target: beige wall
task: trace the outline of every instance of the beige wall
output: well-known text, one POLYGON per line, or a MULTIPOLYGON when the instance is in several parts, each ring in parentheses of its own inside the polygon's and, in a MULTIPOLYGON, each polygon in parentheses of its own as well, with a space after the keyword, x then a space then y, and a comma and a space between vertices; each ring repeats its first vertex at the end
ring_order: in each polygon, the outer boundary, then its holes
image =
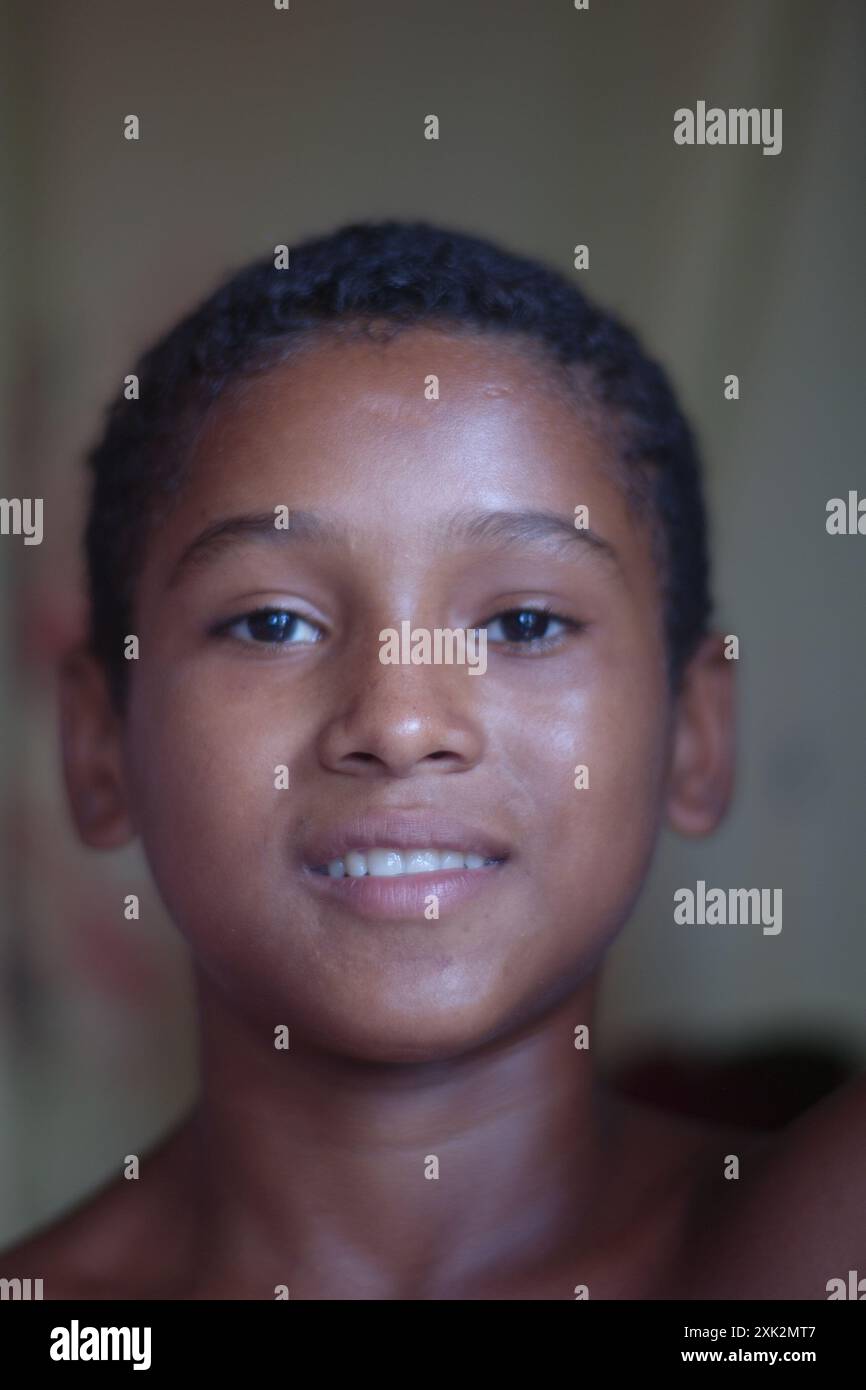
POLYGON ((0 1239, 49 1216, 158 1134, 194 1085, 184 951, 165 922, 136 853, 98 856, 78 847, 65 818, 57 762, 51 663, 80 612, 76 586, 82 450, 135 353, 234 264, 353 217, 419 215, 487 235, 569 270, 576 241, 592 248, 587 288, 635 324, 671 370, 704 443, 715 522, 720 619, 742 640, 739 798, 725 831, 709 843, 665 842, 632 929, 615 949, 603 1014, 608 1058, 663 1034, 704 1042, 758 1039, 782 1029, 838 1039, 866 1059, 863 692, 865 539, 827 537, 825 500, 865 483, 860 417, 863 332, 855 295, 864 237, 862 166, 864 8, 852 0, 633 0, 577 12, 565 1, 294 0, 287 14, 263 0, 70 0, 6 5, 1 23, 10 80, 0 118, 8 139, 2 155, 0 302, 12 325, 2 344, 3 494, 45 497, 46 541, 25 551, 0 544, 0 697, 5 718, 0 753, 8 816, 0 863, 5 870, 0 1105, 15 1127, 0 1122, 0 1239), (670 895, 700 877, 713 884, 782 887, 785 927, 779 937, 674 927, 670 895), (712 105, 783 108, 784 151, 768 158, 755 148, 677 148, 672 139, 673 110, 702 98, 712 105), (141 891, 147 926, 117 921, 118 893, 141 891), (123 141, 121 119, 139 113, 142 141, 123 141), (741 401, 723 401, 722 377, 739 373, 741 401), (441 119, 439 143, 421 138, 428 111, 441 119))

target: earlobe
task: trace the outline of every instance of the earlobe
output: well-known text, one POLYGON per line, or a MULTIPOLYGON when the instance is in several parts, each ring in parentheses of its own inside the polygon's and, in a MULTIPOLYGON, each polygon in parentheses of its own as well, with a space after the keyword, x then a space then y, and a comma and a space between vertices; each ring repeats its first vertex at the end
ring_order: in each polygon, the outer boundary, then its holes
POLYGON ((122 754, 120 719, 112 707, 106 675, 100 663, 82 646, 66 655, 60 670, 60 712, 61 746, 65 785, 74 822, 83 842, 95 848, 116 848, 128 843, 135 834, 128 808, 122 754))
POLYGON ((735 757, 734 662, 726 659, 724 637, 713 633, 703 640, 686 667, 677 701, 668 787, 667 814, 670 825, 681 834, 695 837, 710 834, 723 819, 731 798, 735 757))

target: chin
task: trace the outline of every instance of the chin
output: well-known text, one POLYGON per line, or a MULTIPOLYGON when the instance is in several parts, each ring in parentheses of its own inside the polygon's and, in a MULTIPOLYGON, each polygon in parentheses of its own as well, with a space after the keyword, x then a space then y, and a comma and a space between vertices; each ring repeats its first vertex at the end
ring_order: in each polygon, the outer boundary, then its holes
POLYGON ((331 1018, 324 1021, 324 1030, 314 1037, 307 1035, 312 1046, 324 1048, 331 1053, 359 1061, 397 1065, 417 1065, 448 1062, 470 1054, 499 1032, 500 1020, 478 1012, 477 1003, 471 1015, 458 1009, 427 1013, 373 1014, 356 1020, 331 1018))

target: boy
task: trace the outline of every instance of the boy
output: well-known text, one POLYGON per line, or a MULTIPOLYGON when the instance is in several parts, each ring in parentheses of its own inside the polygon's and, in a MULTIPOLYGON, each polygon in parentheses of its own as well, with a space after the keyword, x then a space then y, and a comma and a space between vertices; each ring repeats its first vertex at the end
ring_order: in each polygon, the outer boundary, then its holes
POLYGON ((732 764, 732 671, 709 619, 705 525, 695 446, 664 375, 627 331, 554 273, 474 239, 420 224, 356 225, 293 249, 286 270, 264 262, 241 271, 140 361, 140 399, 118 399, 91 459, 95 483, 87 534, 93 631, 63 667, 62 708, 65 772, 76 825, 87 844, 106 849, 140 836, 162 898, 193 954, 200 1025, 202 1090, 193 1111, 142 1163, 139 1181, 117 1180, 2 1259, 3 1275, 43 1277, 46 1298, 319 1299, 827 1298, 828 1282, 864 1262, 866 1232, 859 1174, 866 1148, 863 1082, 844 1088, 779 1134, 756 1134, 675 1119, 611 1094, 596 1075, 592 1033, 601 962, 641 891, 663 820, 688 836, 711 833, 729 802, 732 764), (428 659, 423 639, 449 630, 484 638, 485 667, 428 659), (411 654, 385 661, 385 645, 408 624, 411 654))

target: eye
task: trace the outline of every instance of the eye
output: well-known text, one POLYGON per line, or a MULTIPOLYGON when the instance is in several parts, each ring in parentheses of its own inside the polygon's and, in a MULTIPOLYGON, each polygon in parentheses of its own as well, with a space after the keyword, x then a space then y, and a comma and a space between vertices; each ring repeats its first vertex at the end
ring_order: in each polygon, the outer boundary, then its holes
POLYGON ((215 633, 234 637, 241 641, 273 646, 286 645, 306 645, 321 641, 322 630, 313 622, 290 610, 271 608, 263 608, 230 620, 218 626, 215 633))
POLYGON ((558 644, 566 630, 578 630, 581 624, 557 614, 547 607, 511 609, 499 614, 481 626, 487 628, 489 640, 502 642, 509 646, 543 650, 558 644), (551 633, 552 625, 559 629, 551 633))

